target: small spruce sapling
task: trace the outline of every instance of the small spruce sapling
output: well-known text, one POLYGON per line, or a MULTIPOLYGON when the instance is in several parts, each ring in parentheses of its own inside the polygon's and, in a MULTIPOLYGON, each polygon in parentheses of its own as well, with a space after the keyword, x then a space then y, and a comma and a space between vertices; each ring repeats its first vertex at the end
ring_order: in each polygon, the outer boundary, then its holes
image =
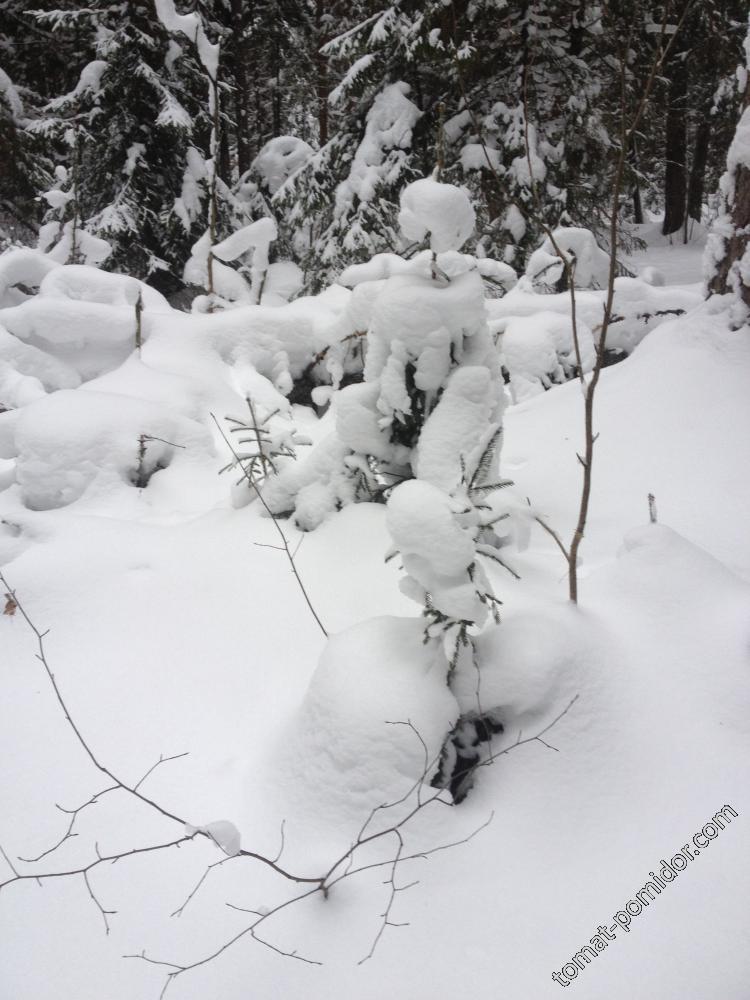
POLYGON ((280 416, 280 410, 276 409, 261 413, 250 397, 246 397, 250 418, 226 417, 230 432, 235 438, 237 447, 232 454, 232 460, 220 470, 220 474, 240 469, 241 475, 234 485, 234 500, 237 506, 243 506, 255 499, 262 484, 270 474, 278 475, 283 460, 297 460, 295 446, 305 446, 311 443, 307 437, 299 433, 291 421, 270 423, 280 416))

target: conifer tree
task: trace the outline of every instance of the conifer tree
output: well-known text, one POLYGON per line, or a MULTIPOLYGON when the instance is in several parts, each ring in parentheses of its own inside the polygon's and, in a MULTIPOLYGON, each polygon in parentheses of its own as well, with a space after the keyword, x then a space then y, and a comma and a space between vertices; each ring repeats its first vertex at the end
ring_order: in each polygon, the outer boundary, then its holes
POLYGON ((195 147, 204 144, 209 129, 203 96, 197 97, 202 77, 187 43, 183 49, 159 23, 149 0, 126 4, 101 4, 89 11, 96 34, 94 58, 84 69, 76 86, 67 94, 48 103, 46 129, 68 139, 77 210, 86 231, 109 242, 113 250, 105 266, 144 278, 168 292, 180 286, 182 267, 202 227, 205 199, 203 159, 195 147))

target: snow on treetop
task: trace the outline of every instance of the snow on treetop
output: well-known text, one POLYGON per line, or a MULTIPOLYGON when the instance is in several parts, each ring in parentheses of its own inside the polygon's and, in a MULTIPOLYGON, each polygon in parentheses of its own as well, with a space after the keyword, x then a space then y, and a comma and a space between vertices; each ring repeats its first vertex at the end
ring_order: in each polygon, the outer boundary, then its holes
POLYGON ((450 184, 445 184, 425 177, 407 186, 401 194, 400 202, 399 225, 405 237, 410 241, 421 242, 429 232, 431 249, 437 253, 460 249, 472 233, 475 223, 475 213, 467 195, 462 189, 450 184))
POLYGON ((397 175, 405 155, 404 151, 411 146, 413 128, 421 116, 419 109, 407 96, 410 90, 409 86, 402 81, 388 86, 376 96, 367 117, 365 134, 352 160, 349 176, 337 186, 335 198, 335 216, 340 217, 358 200, 365 203, 372 201, 380 184, 397 175))
POLYGON ((261 149, 252 164, 252 170, 261 177, 271 196, 299 169, 304 165, 313 153, 312 146, 296 136, 286 135, 276 137, 268 141, 261 149))
POLYGON ((157 16, 167 30, 173 32, 181 32, 188 36, 196 45, 200 61, 212 80, 216 80, 218 71, 219 53, 220 45, 211 43, 206 35, 200 14, 195 12, 182 15, 177 13, 173 0, 154 0, 157 16))

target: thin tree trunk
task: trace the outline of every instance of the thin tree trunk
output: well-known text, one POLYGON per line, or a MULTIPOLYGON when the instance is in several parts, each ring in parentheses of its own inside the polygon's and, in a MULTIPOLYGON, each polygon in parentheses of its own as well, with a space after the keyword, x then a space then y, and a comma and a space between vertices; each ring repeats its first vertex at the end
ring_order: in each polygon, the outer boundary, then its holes
POLYGON ((687 211, 690 218, 700 222, 702 214, 704 195, 704 183, 711 133, 711 121, 707 111, 702 116, 697 128, 695 136, 692 161, 689 178, 687 197, 687 211))
POLYGON ((274 83, 272 91, 272 136, 276 137, 282 134, 281 120, 282 116, 282 96, 280 82, 281 55, 280 48, 277 38, 274 48, 274 58, 275 68, 274 83))
POLYGON ((631 142, 631 150, 628 158, 634 173, 634 178, 632 192, 634 223, 640 225, 644 223, 644 218, 641 193, 640 185, 638 177, 638 155, 636 141, 634 137, 631 142))
POLYGON ((667 111, 665 156, 666 160, 664 197, 665 203, 665 214, 662 231, 665 236, 680 230, 684 224, 686 205, 686 156, 687 138, 686 115, 687 83, 687 67, 684 60, 678 58, 671 62, 671 80, 669 90, 669 102, 667 111))
POLYGON ((315 16, 316 30, 316 50, 315 59, 316 81, 316 91, 318 110, 319 143, 321 147, 327 143, 329 138, 329 117, 328 100, 330 89, 328 69, 328 59, 321 51, 322 46, 328 41, 328 34, 326 25, 324 21, 325 5, 324 0, 316 0, 315 16))
POLYGON ((249 52, 244 30, 243 7, 243 0, 231 0, 231 11, 233 39, 231 65, 234 82, 234 96, 236 127, 235 136, 236 140, 238 173, 242 175, 250 168, 251 156, 248 122, 248 109, 250 97, 247 69, 249 52))

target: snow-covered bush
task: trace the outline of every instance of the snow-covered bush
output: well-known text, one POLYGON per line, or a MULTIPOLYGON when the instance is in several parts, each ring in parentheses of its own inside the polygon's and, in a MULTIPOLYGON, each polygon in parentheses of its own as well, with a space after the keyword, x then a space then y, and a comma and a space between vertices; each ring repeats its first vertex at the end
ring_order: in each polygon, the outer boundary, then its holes
MULTIPOLYGON (((508 516, 491 502, 496 491, 509 484, 492 476, 497 461, 496 448, 500 432, 499 425, 493 423, 482 433, 484 422, 477 412, 451 412, 462 431, 463 442, 444 425, 438 431, 448 431, 447 438, 441 438, 443 448, 453 463, 435 462, 426 476, 403 483, 394 489, 388 501, 387 525, 407 575, 401 581, 401 591, 420 605, 427 620, 425 639, 442 637, 450 681, 463 651, 472 649, 472 636, 483 627, 490 614, 497 623, 499 602, 478 559, 481 554, 500 562, 493 525, 508 516), (457 482, 451 466, 459 464, 461 478, 457 482), (468 454, 461 448, 462 442, 473 448, 468 454)), ((471 373, 468 369, 458 369, 453 378, 471 373)))
POLYGON ((280 512, 296 507, 298 521, 310 528, 325 513, 352 499, 376 498, 391 485, 416 475, 449 490, 461 480, 461 465, 490 425, 499 423, 504 397, 498 356, 486 322, 482 276, 476 268, 470 269, 473 258, 458 253, 473 227, 473 210, 463 191, 427 178, 407 187, 402 196, 401 219, 413 236, 429 236, 433 249, 419 261, 395 263, 400 258, 379 258, 392 275, 381 281, 359 283, 360 274, 348 275, 357 284, 347 311, 351 327, 367 333, 364 382, 344 387, 335 397, 336 439, 325 445, 326 460, 320 463, 315 452, 303 462, 268 482, 268 496, 272 508, 280 512), (317 499, 328 488, 329 500, 315 503, 315 510, 301 512, 296 497, 315 482, 317 499), (438 444, 442 435, 448 435, 449 447, 438 444), (342 480, 357 481, 344 490, 342 480))
MULTIPOLYGON (((502 365, 507 378, 513 402, 520 402, 547 389, 552 385, 567 381, 577 375, 577 362, 570 316, 541 309, 530 316, 514 316, 491 322, 491 329, 499 335, 502 365)), ((595 361, 594 341, 591 328, 580 318, 577 322, 577 333, 583 373, 591 372, 595 361)))
POLYGON ((209 255, 211 259, 211 272, 214 294, 197 298, 193 303, 193 311, 202 312, 250 304, 280 304, 290 299, 302 287, 302 276, 298 267, 290 261, 269 262, 270 245, 277 237, 277 225, 271 217, 263 217, 236 230, 215 245, 211 245, 209 232, 205 233, 194 246, 184 272, 185 282, 208 288, 209 280, 209 255))
POLYGON ((555 247, 566 257, 572 270, 575 288, 606 288, 609 275, 610 255, 599 247, 594 236, 589 230, 576 227, 560 227, 552 233, 553 240, 547 237, 538 249, 528 259, 525 275, 536 291, 562 290, 566 287, 565 266, 555 247))

